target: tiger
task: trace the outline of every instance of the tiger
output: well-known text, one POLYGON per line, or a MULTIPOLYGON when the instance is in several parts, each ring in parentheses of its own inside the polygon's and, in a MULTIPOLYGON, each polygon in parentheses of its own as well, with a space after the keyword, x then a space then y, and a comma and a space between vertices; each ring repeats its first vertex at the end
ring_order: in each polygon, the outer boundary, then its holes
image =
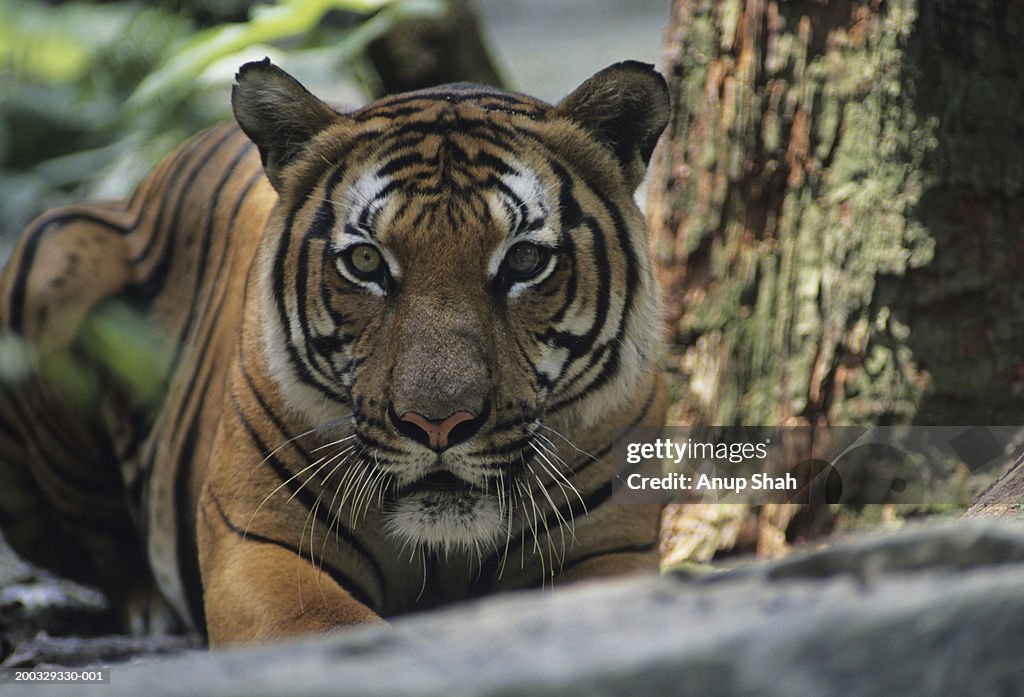
POLYGON ((384 97, 352 111, 334 109, 267 58, 240 67, 230 96, 235 119, 193 137, 159 163, 125 200, 70 205, 45 213, 25 229, 0 277, 0 328, 6 346, 19 346, 25 369, 5 376, 0 396, 1 524, 10 546, 30 560, 103 589, 134 632, 172 626, 204 636, 211 647, 257 642, 389 621, 400 615, 495 593, 657 569, 660 506, 618 504, 613 495, 612 439, 617 429, 662 425, 666 409, 658 299, 643 215, 633 198, 670 112, 666 82, 652 65, 627 60, 597 72, 555 105, 515 92, 462 82, 384 97), (123 341, 135 347, 146 390, 116 356, 123 341))

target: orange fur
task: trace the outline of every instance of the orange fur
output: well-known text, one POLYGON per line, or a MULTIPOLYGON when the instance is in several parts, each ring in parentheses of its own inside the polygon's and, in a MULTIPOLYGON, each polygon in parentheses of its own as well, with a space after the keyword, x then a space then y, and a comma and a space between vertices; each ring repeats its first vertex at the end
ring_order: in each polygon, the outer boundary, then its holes
POLYGON ((149 583, 186 626, 207 631, 212 645, 263 640, 362 623, 490 592, 657 566, 658 507, 610 503, 610 437, 618 427, 661 424, 665 413, 655 295, 643 220, 631 197, 668 112, 665 84, 647 65, 621 64, 601 72, 558 106, 482 87, 450 86, 389 98, 347 115, 335 112, 265 61, 243 67, 232 99, 243 134, 229 125, 202 134, 169 155, 126 201, 67 208, 49 213, 28 229, 0 279, 0 329, 24 342, 35 362, 29 376, 0 390, 0 469, 29 510, 7 505, 4 529, 21 553, 101 586, 129 608, 149 583), (94 347, 109 318, 128 314, 161 337, 149 358, 158 394, 140 396, 135 382, 94 347), (69 374, 85 386, 73 400, 67 396, 69 374))

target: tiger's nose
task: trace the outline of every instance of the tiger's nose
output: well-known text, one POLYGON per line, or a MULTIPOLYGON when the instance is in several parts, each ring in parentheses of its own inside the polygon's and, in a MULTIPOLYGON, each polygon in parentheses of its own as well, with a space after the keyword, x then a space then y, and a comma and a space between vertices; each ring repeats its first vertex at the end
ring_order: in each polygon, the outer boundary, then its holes
POLYGON ((476 416, 470 412, 463 410, 457 411, 442 420, 432 420, 415 411, 409 411, 402 414, 396 424, 401 433, 436 451, 441 451, 469 439, 478 431, 486 419, 486 408, 480 416, 476 416))

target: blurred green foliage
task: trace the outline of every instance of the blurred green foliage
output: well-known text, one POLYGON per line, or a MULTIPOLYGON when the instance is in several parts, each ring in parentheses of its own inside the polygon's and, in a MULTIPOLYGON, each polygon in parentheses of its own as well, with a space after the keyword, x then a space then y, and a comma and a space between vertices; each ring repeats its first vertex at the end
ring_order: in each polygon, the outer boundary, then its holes
MULTIPOLYGON (((444 12, 444 0, 284 0, 271 4, 255 4, 245 0, 179 0, 52 3, 0 0, 0 266, 6 259, 20 231, 38 214, 56 205, 89 198, 123 198, 153 165, 182 141, 207 126, 230 117, 229 87, 240 64, 267 56, 312 85, 348 84, 365 98, 370 91, 362 58, 367 45, 404 18, 435 17, 444 12)), ((97 397, 99 373, 105 373, 124 390, 133 404, 146 404, 160 397, 165 374, 154 366, 164 364, 170 348, 160 331, 116 302, 87 321, 78 338, 81 356, 67 351, 41 357, 19 337, 0 335, 0 381, 19 382, 37 369, 72 402, 87 410, 97 397)))
POLYGON ((0 260, 4 260, 17 234, 35 215, 52 206, 88 197, 122 197, 158 159, 190 135, 229 116, 228 87, 239 64, 268 55, 303 79, 302 65, 316 72, 316 80, 325 84, 345 81, 365 88, 362 54, 368 43, 383 34, 400 19, 412 16, 434 16, 443 12, 442 0, 284 0, 271 4, 256 4, 241 0, 184 0, 44 3, 21 0, 0 0, 0 260))

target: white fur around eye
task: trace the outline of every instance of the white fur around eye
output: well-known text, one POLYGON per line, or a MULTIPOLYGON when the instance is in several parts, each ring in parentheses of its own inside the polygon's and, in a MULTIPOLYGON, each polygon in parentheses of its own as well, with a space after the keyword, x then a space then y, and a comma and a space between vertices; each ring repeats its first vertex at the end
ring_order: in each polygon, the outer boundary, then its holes
MULTIPOLYGON (((387 226, 394 212, 394 198, 383 193, 391 182, 390 178, 381 176, 371 170, 358 176, 341 198, 344 207, 337 211, 339 219, 346 221, 337 228, 333 236, 333 247, 338 255, 358 244, 371 244, 381 254, 390 276, 396 280, 402 279, 402 270, 397 259, 379 240, 376 230, 387 226)), ((344 268, 345 264, 339 256, 337 260, 339 271, 348 279, 373 291, 370 286, 376 285, 355 277, 344 268)))
MULTIPOLYGON (((512 162, 508 165, 513 170, 501 177, 502 187, 497 187, 490 191, 487 198, 492 218, 506 230, 506 234, 490 255, 487 266, 488 278, 493 279, 499 275, 510 251, 516 244, 528 242, 553 251, 559 245, 559 234, 552 226, 550 218, 550 196, 537 173, 518 163, 512 162)), ((556 269, 557 255, 552 254, 542 270, 531 278, 516 282, 508 289, 508 297, 515 298, 531 287, 543 282, 556 269)))
POLYGON ((384 207, 387 201, 387 196, 381 197, 382 193, 390 182, 390 178, 381 177, 375 171, 368 171, 359 176, 349 188, 345 198, 350 210, 358 214, 353 217, 358 220, 360 216, 365 215, 367 219, 374 220, 384 207))
POLYGON ((509 298, 516 298, 529 288, 541 283, 552 274, 557 263, 557 255, 552 253, 542 271, 528 279, 517 282, 510 286, 507 294, 509 298))
POLYGON ((386 293, 385 289, 377 282, 357 276, 349 269, 345 258, 353 249, 362 245, 368 245, 374 248, 381 256, 381 262, 384 266, 385 272, 393 278, 398 279, 398 267, 392 255, 380 245, 360 236, 345 233, 341 237, 343 246, 335 250, 335 267, 340 274, 350 282, 367 290, 375 295, 383 297, 386 293))

